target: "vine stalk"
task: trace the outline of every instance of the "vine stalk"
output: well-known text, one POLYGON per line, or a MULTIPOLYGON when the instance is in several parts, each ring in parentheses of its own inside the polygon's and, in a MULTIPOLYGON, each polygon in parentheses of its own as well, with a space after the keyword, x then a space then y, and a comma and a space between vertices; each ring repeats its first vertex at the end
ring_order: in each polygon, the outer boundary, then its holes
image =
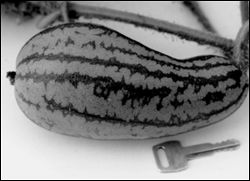
POLYGON ((159 32, 169 33, 190 41, 194 41, 202 45, 209 45, 220 48, 225 51, 231 51, 233 47, 233 40, 228 39, 209 32, 203 32, 193 29, 179 25, 168 22, 164 20, 160 20, 153 18, 149 17, 128 12, 125 12, 106 8, 100 7, 96 7, 68 2, 69 11, 73 12, 77 16, 83 16, 86 18, 93 18, 111 20, 126 23, 132 24, 136 26, 143 27, 155 30, 159 32))

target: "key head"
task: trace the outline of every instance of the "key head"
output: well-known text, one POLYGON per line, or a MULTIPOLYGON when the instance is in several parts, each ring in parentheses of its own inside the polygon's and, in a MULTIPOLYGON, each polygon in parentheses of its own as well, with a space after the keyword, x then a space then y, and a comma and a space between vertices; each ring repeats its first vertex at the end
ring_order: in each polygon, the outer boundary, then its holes
POLYGON ((183 151, 183 148, 180 142, 178 141, 170 141, 159 145, 157 145, 154 147, 153 148, 154 155, 159 169, 163 172, 175 172, 180 171, 186 169, 188 165, 188 161, 183 151), (162 162, 160 161, 159 154, 158 154, 160 149, 161 149, 165 152, 168 162, 168 167, 163 166, 162 162))

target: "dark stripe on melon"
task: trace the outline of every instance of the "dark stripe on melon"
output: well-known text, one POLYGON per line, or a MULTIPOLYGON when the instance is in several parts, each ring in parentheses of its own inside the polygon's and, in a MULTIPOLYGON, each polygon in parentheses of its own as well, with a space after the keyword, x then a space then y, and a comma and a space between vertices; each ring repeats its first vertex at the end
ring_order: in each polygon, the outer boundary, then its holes
MULTIPOLYGON (((107 115, 103 117, 88 112, 86 108, 84 112, 80 112, 77 110, 71 105, 66 106, 62 106, 60 103, 56 103, 54 99, 49 100, 44 96, 43 95, 43 99, 47 105, 46 108, 47 109, 53 112, 54 110, 58 110, 62 112, 64 116, 68 115, 74 115, 78 116, 83 117, 88 121, 98 121, 99 123, 106 122, 114 124, 119 124, 132 126, 140 126, 145 127, 149 126, 162 127, 170 127, 175 126, 180 127, 192 122, 197 122, 200 118, 200 121, 204 121, 208 120, 211 116, 216 115, 217 115, 228 109, 232 106, 238 104, 245 92, 248 88, 248 85, 245 85, 242 90, 241 94, 233 101, 228 105, 227 106, 217 110, 212 111, 209 113, 199 113, 198 116, 194 117, 195 118, 190 118, 190 116, 185 120, 180 119, 178 116, 172 114, 170 122, 167 123, 162 120, 156 119, 152 120, 148 120, 138 121, 137 117, 136 116, 134 120, 128 122, 128 121, 121 119, 116 117, 116 115, 112 116, 107 115)), ((38 107, 36 104, 32 103, 28 100, 26 100, 22 94, 23 93, 19 93, 18 96, 22 101, 28 104, 33 106, 38 107)))
MULTIPOLYGON (((177 74, 172 73, 164 74, 160 71, 152 72, 141 69, 137 67, 133 67, 131 72, 134 73, 139 73, 144 76, 147 77, 151 76, 158 79, 164 78, 168 78, 170 79, 174 82, 182 82, 184 85, 182 88, 188 87, 188 85, 191 85, 197 88, 197 87, 201 88, 203 86, 211 85, 215 88, 217 87, 219 83, 226 81, 230 79, 234 80, 235 82, 233 86, 229 86, 232 88, 240 88, 241 86, 241 81, 242 73, 240 70, 236 70, 228 72, 226 75, 214 75, 208 79, 207 78, 190 76, 186 77, 177 75, 177 74)), ((76 73, 71 74, 67 73, 67 69, 66 72, 62 74, 56 74, 52 73, 50 74, 46 74, 28 73, 23 76, 20 74, 16 74, 16 79, 20 78, 22 79, 31 78, 35 80, 35 81, 54 80, 59 80, 63 81, 64 80, 69 80, 76 88, 78 84, 80 82, 88 83, 90 79, 92 82, 100 80, 104 82, 110 83, 114 83, 115 82, 112 77, 109 77, 104 75, 102 76, 92 77, 88 75, 82 75, 76 72, 76 73)), ((121 81, 124 83, 122 85, 126 87, 129 84, 125 84, 125 81, 121 81)), ((171 85, 169 86, 167 85, 165 86, 171 89, 171 85)), ((98 63, 94 63, 94 65, 99 65, 98 63)), ((109 66, 106 67, 110 67, 110 64, 109 66)), ((133 86, 133 84, 130 85, 133 86)), ((182 92, 184 91, 183 89, 182 92)))
MULTIPOLYGON (((147 68, 139 64, 129 64, 123 63, 118 60, 117 60, 115 56, 107 60, 102 59, 98 57, 98 55, 95 56, 97 57, 92 58, 88 58, 83 56, 77 56, 67 55, 62 53, 58 54, 53 54, 45 55, 36 53, 31 55, 30 55, 23 59, 17 64, 17 68, 21 65, 25 63, 26 64, 30 62, 35 62, 39 61, 43 59, 54 61, 54 60, 58 60, 62 62, 67 62, 69 63, 74 61, 81 62, 87 62, 95 64, 95 62, 98 64, 108 65, 110 61, 114 63, 119 66, 139 66, 142 68, 147 69, 147 68)), ((172 63, 163 61, 160 65, 163 66, 167 66, 172 69, 177 70, 181 72, 182 69, 191 71, 208 70, 214 68, 225 66, 234 66, 232 63, 228 62, 212 64, 208 63, 202 66, 199 66, 193 65, 189 67, 172 64, 172 63)), ((205 56, 203 57, 196 57, 198 62, 201 58, 212 59, 220 58, 222 57, 210 56, 205 56)), ((140 60, 143 60, 143 57, 140 57, 140 60)), ((153 59, 147 59, 150 61, 153 59)))

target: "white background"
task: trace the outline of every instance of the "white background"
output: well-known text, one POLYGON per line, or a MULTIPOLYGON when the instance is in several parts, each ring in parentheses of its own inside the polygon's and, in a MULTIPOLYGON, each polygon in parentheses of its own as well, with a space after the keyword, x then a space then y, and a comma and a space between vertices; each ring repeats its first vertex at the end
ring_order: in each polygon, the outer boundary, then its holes
MULTIPOLYGON (((15 18, 1 15, 1 179, 164 179, 168 180, 175 179, 249 179, 249 96, 238 111, 222 122, 209 127, 185 134, 173 137, 150 140, 124 141, 100 141, 64 136, 49 132, 37 126, 26 118, 17 105, 14 96, 14 89, 6 78, 6 71, 15 70, 15 59, 20 49, 28 39, 39 31, 35 26, 35 20, 16 25, 15 18), (217 142, 232 138, 240 140, 242 144, 239 150, 217 153, 212 156, 190 161, 188 170, 182 172, 170 174, 163 174, 158 171, 151 150, 153 145, 169 140, 178 139, 185 145, 189 145, 207 142, 217 142)), ((105 21, 91 20, 91 22, 103 24, 117 30, 126 35, 139 41, 152 48, 178 58, 185 58, 203 54, 219 54, 218 50, 213 49, 190 42, 186 42, 175 37, 164 34, 160 34, 154 31, 135 27, 130 25, 105 21)), ((101 6, 134 12, 153 17, 166 20, 201 30, 201 26, 191 14, 177 2, 84 2, 85 4, 101 6)), ((215 26, 220 35, 230 38, 235 38, 237 32, 240 27, 240 15, 238 2, 202 2, 202 6, 215 26)))

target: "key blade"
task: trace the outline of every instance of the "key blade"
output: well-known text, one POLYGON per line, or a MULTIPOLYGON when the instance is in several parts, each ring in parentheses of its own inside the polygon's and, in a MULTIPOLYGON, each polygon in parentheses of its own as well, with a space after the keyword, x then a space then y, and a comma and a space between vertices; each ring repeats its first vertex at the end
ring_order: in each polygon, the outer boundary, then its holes
POLYGON ((189 159, 193 159, 197 157, 203 156, 207 156, 213 154, 214 152, 221 151, 229 150, 238 148, 240 146, 240 142, 237 140, 232 139, 230 140, 224 141, 219 143, 215 143, 215 144, 208 143, 197 145, 186 147, 184 148, 184 152, 187 158, 189 159))
POLYGON ((183 150, 184 154, 187 156, 200 153, 210 150, 212 148, 213 144, 209 143, 204 143, 202 144, 195 145, 184 147, 183 150))

